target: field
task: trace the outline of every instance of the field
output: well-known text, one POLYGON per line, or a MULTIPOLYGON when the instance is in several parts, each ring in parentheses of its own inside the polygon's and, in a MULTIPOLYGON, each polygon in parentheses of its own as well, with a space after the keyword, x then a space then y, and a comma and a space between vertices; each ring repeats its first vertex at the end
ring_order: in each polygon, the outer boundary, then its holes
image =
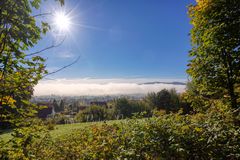
POLYGON ((99 122, 92 122, 78 123, 68 124, 56 125, 54 130, 50 131, 50 135, 54 138, 56 138, 63 135, 70 134, 74 131, 78 130, 79 129, 86 128, 93 125, 101 125, 105 123, 108 124, 120 123, 118 122, 123 121, 125 120, 111 120, 113 121, 99 122))
MULTIPOLYGON (((56 125, 53 130, 50 131, 50 133, 51 137, 56 138, 60 136, 62 136, 68 134, 69 134, 74 131, 80 129, 88 127, 92 125, 100 125, 104 123, 105 122, 88 122, 84 123, 80 123, 66 124, 56 125)), ((2 134, 0 134, 0 139, 3 139, 5 141, 9 140, 11 137, 11 132, 10 130, 6 130, 5 132, 4 130, 2 134)), ((106 121, 107 124, 119 123, 120 120, 113 120, 111 121, 106 121)), ((121 121, 123 121, 122 119, 121 121)))

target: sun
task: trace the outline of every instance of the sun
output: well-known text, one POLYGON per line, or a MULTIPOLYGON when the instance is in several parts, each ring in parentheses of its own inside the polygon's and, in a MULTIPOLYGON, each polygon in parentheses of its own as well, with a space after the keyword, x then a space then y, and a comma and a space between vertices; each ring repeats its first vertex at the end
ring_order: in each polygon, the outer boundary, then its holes
POLYGON ((56 12, 54 15, 54 25, 59 32, 63 32, 68 31, 70 30, 71 22, 71 18, 64 12, 56 12))

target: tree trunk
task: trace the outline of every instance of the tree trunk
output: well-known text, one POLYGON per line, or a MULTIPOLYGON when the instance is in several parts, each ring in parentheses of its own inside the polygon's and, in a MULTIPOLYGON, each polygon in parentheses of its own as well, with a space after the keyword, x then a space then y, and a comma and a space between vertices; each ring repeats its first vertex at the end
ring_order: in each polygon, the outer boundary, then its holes
POLYGON ((231 58, 230 53, 229 54, 225 51, 223 51, 223 56, 222 54, 223 58, 224 64, 226 68, 227 80, 227 86, 228 94, 230 97, 231 108, 236 109, 238 108, 237 103, 237 98, 235 92, 234 85, 235 87, 235 82, 233 78, 232 60, 232 56, 231 58))
POLYGON ((231 107, 234 109, 237 109, 238 108, 237 104, 237 100, 234 90, 234 85, 231 81, 229 77, 228 78, 228 90, 230 98, 231 103, 231 107))

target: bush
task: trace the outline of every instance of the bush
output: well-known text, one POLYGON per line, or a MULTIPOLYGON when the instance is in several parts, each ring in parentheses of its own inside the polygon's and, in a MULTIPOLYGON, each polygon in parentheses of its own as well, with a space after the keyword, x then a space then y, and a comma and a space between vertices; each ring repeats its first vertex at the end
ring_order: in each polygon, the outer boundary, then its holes
MULTIPOLYGON (((131 119, 120 121, 110 125, 104 123, 101 125, 92 125, 88 127, 80 129, 68 134, 53 140, 44 138, 44 141, 31 141, 31 147, 27 147, 27 152, 38 159, 95 159, 178 159, 240 159, 240 128, 234 124, 234 117, 232 113, 227 107, 220 104, 216 104, 216 107, 210 108, 205 114, 201 113, 193 115, 182 115, 182 113, 172 114, 166 114, 162 112, 151 118, 131 119), (38 148, 39 152, 36 152, 36 148, 38 148)), ((9 152, 15 146, 12 144, 7 147, 3 146, 0 150, 9 152)), ((23 147, 23 145, 19 145, 16 147, 23 147)))
POLYGON ((235 159, 240 158, 240 129, 232 124, 231 118, 231 114, 228 115, 211 111, 207 115, 201 114, 192 115, 168 114, 169 115, 162 114, 161 116, 152 118, 139 120, 135 119, 124 121, 118 124, 111 125, 93 126, 87 129, 83 129, 71 134, 71 136, 66 136, 59 138, 56 142, 56 147, 52 148, 56 154, 56 159, 64 159, 68 157, 72 157, 72 159, 143 159, 154 159, 158 158, 169 159, 235 159))
POLYGON ((54 119, 50 118, 46 119, 44 122, 45 127, 46 126, 48 130, 54 130, 55 129, 56 123, 54 119))
POLYGON ((0 159, 6 160, 25 159, 23 160, 34 159, 38 159, 39 154, 41 154, 41 148, 46 148, 48 143, 49 141, 50 143, 48 130, 46 128, 42 123, 37 122, 37 124, 36 125, 34 121, 31 126, 27 126, 14 129, 12 136, 13 138, 8 141, 9 142, 0 141, 0 159))

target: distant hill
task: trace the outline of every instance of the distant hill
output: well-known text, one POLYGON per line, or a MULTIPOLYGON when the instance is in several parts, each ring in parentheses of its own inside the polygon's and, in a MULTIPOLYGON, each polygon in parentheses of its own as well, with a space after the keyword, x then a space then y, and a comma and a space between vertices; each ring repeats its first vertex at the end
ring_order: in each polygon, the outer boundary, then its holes
POLYGON ((179 85, 186 85, 186 83, 182 82, 162 82, 157 81, 153 82, 148 82, 138 84, 140 85, 146 85, 159 84, 166 84, 179 85))

